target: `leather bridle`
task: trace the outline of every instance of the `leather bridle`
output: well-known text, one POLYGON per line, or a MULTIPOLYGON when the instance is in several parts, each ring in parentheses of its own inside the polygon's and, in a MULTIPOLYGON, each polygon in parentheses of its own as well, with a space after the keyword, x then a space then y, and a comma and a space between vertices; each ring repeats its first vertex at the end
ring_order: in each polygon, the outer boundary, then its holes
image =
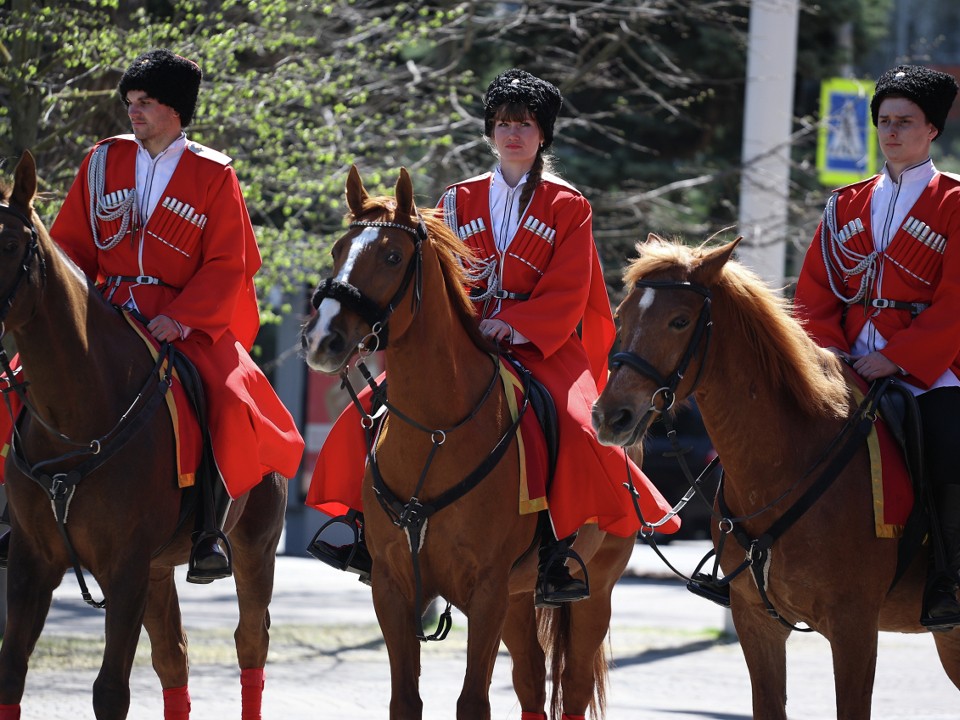
MULTIPOLYGON (((632 445, 639 439, 639 435, 646 429, 648 419, 654 413, 665 413, 672 408, 676 400, 676 392, 686 373, 689 366, 702 344, 702 357, 706 357, 712 331, 711 306, 712 302, 710 289, 700 284, 683 281, 663 280, 637 280, 635 287, 645 288, 679 290, 697 293, 703 297, 703 301, 696 325, 682 357, 673 372, 667 378, 648 361, 633 351, 619 351, 610 358, 609 365, 611 370, 620 368, 625 365, 644 376, 651 379, 659 385, 652 395, 648 409, 644 416, 637 424, 637 428, 627 445, 632 445)), ((690 392, 699 384, 703 369, 702 361, 690 392)))
POLYGON ((329 298, 336 300, 358 315, 370 326, 375 345, 370 351, 382 350, 386 348, 388 339, 387 323, 415 278, 411 307, 414 315, 418 311, 422 296, 422 247, 427 238, 427 230, 423 219, 418 216, 418 226, 413 226, 385 221, 355 221, 350 223, 349 228, 368 227, 400 229, 412 236, 414 244, 414 253, 408 264, 400 286, 385 306, 381 307, 354 285, 331 277, 320 282, 313 295, 311 303, 317 310, 324 299, 329 298))

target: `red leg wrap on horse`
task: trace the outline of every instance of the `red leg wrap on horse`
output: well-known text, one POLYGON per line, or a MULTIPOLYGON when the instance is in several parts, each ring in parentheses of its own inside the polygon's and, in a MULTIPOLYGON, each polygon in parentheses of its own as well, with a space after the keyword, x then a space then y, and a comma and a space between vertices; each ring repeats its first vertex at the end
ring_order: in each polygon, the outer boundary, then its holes
POLYGON ((163 689, 164 707, 164 720, 189 720, 190 711, 191 707, 190 698, 187 686, 163 689))
POLYGON ((19 704, 0 704, 0 720, 20 720, 21 714, 21 709, 19 704))
POLYGON ((263 668, 253 668, 251 669, 242 669, 240 678, 242 698, 242 720, 261 720, 261 707, 262 695, 265 682, 265 676, 263 668))
POLYGON ((561 720, 585 720, 586 716, 584 715, 574 715, 563 713, 561 720))
POLYGON ((532 712, 522 711, 521 716, 521 720, 547 720, 546 714, 542 712, 532 712))

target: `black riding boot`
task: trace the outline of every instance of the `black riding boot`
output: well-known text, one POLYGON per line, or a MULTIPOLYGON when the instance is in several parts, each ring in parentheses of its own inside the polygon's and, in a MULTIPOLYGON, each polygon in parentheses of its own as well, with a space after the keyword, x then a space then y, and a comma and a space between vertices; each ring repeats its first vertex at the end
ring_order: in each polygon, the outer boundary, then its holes
POLYGON ((322 525, 308 545, 307 550, 310 555, 324 563, 341 571, 347 571, 357 574, 361 582, 371 585, 372 559, 367 548, 363 531, 363 514, 351 509, 347 514, 332 518, 322 525), (344 524, 353 532, 353 542, 342 545, 334 545, 319 538, 325 529, 333 524, 344 524))
MULTIPOLYGON (((11 529, 8 527, 0 533, 0 568, 7 568, 8 563, 11 529)), ((9 515, 9 504, 6 504, 0 518, 0 522, 9 525, 10 520, 9 515)))
POLYGON ((232 549, 228 539, 222 530, 232 501, 218 473, 208 480, 211 487, 205 489, 197 510, 200 529, 194 532, 192 548, 186 581, 197 584, 206 584, 215 580, 232 576, 232 549))
POLYGON ((539 552, 538 577, 535 593, 535 606, 539 608, 555 608, 566 602, 574 602, 589 597, 589 587, 587 579, 586 569, 576 552, 570 548, 576 537, 576 533, 562 540, 556 539, 550 521, 543 523, 539 552), (584 580, 572 577, 565 563, 570 557, 580 564, 584 575, 584 580))
POLYGON ((7 527, 0 535, 0 568, 7 568, 9 553, 11 530, 7 527))
POLYGON ((932 547, 932 560, 924 593, 921 621, 922 625, 933 630, 947 630, 960 624, 960 603, 957 598, 958 582, 960 578, 960 485, 949 484, 943 487, 937 494, 936 518, 930 519, 939 525, 938 532, 931 532, 931 543, 937 543, 938 537, 942 548, 942 558, 935 558, 940 548, 932 547))

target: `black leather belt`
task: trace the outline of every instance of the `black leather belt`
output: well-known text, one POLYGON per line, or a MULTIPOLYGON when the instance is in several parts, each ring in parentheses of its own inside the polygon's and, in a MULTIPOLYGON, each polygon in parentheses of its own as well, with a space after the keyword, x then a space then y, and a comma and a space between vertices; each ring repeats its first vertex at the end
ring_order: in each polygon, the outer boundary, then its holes
POLYGON ((925 303, 890 300, 883 298, 876 298, 870 301, 869 306, 879 309, 894 309, 908 311, 914 316, 918 315, 930 305, 925 303))

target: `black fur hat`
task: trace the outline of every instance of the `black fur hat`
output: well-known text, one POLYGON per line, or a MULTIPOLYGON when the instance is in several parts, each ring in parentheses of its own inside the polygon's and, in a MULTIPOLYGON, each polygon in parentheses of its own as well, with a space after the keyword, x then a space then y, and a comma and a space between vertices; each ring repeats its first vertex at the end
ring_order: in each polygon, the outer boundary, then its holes
POLYGON ((117 88, 122 100, 126 102, 127 91, 139 90, 163 104, 170 106, 179 114, 182 128, 188 126, 192 120, 196 106, 202 75, 200 67, 194 62, 164 49, 157 49, 145 53, 136 58, 123 75, 117 88))
POLYGON ((485 125, 484 133, 488 137, 492 137, 494 117, 498 109, 508 103, 521 103, 527 106, 536 119, 544 138, 542 147, 547 148, 552 144, 555 121, 561 108, 563 100, 561 93, 556 86, 525 71, 514 68, 499 74, 490 84, 483 98, 485 125))
POLYGON ((877 82, 875 92, 871 101, 872 122, 877 126, 879 107, 885 97, 903 97, 916 103, 923 111, 927 120, 938 129, 937 139, 942 134, 947 116, 958 91, 957 82, 951 75, 921 66, 911 65, 901 65, 882 74, 877 82))

